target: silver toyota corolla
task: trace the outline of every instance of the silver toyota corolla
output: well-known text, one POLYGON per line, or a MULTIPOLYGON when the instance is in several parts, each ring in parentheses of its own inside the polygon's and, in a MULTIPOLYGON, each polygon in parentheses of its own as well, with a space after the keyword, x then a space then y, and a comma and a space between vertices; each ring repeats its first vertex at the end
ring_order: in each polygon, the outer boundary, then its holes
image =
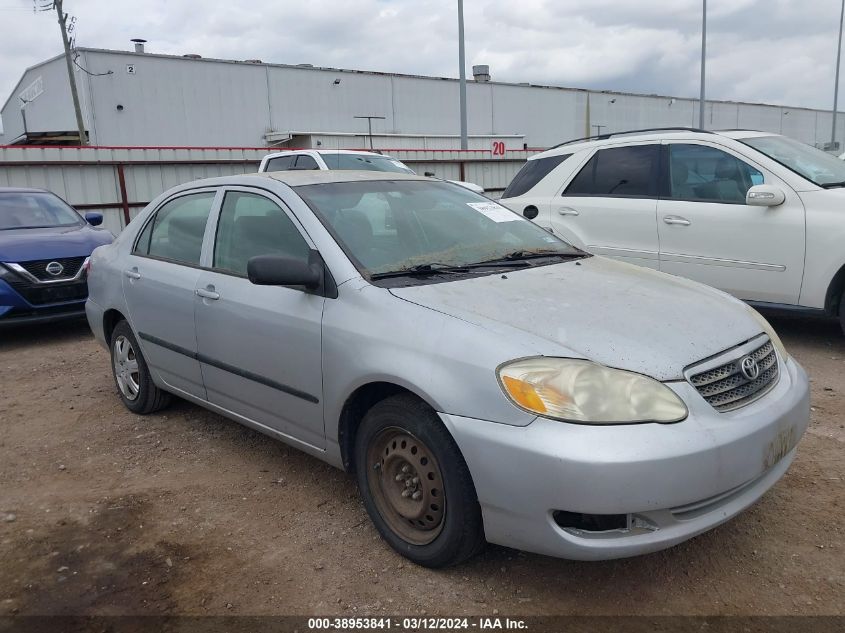
POLYGON ((586 254, 498 204, 458 186, 414 176, 373 172, 307 171, 238 176, 198 181, 170 190, 153 201, 111 245, 98 248, 91 258, 87 315, 97 339, 109 348, 118 393, 128 409, 142 415, 163 408, 172 394, 201 405, 356 474, 364 504, 377 529, 394 549, 421 565, 436 567, 464 561, 488 542, 574 559, 604 559, 642 554, 671 546, 724 522, 758 500, 788 469, 809 418, 808 379, 765 320, 746 305, 716 290, 675 277, 586 254))

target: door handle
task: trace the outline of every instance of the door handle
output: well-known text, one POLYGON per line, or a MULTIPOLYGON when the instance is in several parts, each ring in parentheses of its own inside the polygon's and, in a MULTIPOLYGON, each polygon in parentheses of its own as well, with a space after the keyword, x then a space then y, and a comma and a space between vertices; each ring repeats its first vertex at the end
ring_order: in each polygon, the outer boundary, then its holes
POLYGON ((691 225, 691 222, 685 218, 678 216, 664 216, 663 220, 665 224, 674 225, 678 225, 687 226, 691 225))
POLYGON ((137 280, 141 279, 141 274, 136 270, 138 269, 132 269, 128 270, 125 270, 125 274, 128 278, 133 280, 137 280))
POLYGON ((216 292, 212 289, 205 289, 199 288, 195 290, 196 295, 202 298, 212 300, 217 300, 220 298, 220 294, 216 292))
POLYGON ((569 207, 563 207, 558 210, 558 215, 567 215, 576 216, 580 215, 579 211, 573 208, 569 207))

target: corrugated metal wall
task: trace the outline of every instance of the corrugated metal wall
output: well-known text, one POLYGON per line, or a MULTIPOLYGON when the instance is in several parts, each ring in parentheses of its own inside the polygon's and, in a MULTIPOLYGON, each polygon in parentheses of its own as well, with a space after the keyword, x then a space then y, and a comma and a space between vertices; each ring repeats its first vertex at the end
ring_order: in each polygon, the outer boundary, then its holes
MULTIPOLYGON (((0 186, 34 187, 52 190, 81 211, 95 210, 104 214, 106 227, 116 234, 125 226, 127 219, 135 216, 140 209, 162 192, 176 185, 202 178, 255 172, 267 149, 151 148, 0 147, 0 186)), ((405 162, 418 173, 433 172, 440 178, 475 182, 489 190, 494 197, 506 186, 532 151, 507 150, 505 157, 493 159, 487 150, 429 150, 395 150, 391 155, 405 162)))

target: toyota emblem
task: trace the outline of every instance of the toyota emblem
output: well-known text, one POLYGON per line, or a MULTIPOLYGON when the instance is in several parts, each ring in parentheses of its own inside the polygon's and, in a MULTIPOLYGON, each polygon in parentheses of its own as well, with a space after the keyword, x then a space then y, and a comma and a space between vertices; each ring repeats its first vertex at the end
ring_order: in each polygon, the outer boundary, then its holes
POLYGON ((62 265, 58 261, 53 261, 47 264, 45 268, 46 272, 53 276, 61 275, 64 269, 62 265))
POLYGON ((758 363, 752 356, 745 356, 740 362, 740 368, 742 373, 748 380, 753 381, 759 376, 760 370, 758 363))

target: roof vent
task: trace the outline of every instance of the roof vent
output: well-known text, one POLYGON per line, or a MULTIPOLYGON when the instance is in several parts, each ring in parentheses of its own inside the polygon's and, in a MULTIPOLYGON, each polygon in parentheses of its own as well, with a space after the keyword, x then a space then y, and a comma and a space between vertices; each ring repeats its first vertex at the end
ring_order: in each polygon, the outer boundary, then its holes
POLYGON ((190 54, 186 54, 182 55, 183 58, 194 59, 202 59, 202 56, 198 54, 192 53, 188 53, 190 54))
POLYGON ((258 64, 262 64, 264 62, 260 59, 247 59, 243 61, 245 62, 244 63, 258 64))
POLYGON ((472 69, 474 80, 477 82, 490 82, 490 74, 488 65, 474 65, 472 69))
POLYGON ((144 44, 148 41, 141 38, 134 38, 129 41, 134 42, 134 49, 136 53, 141 53, 141 54, 145 53, 145 48, 144 44))

